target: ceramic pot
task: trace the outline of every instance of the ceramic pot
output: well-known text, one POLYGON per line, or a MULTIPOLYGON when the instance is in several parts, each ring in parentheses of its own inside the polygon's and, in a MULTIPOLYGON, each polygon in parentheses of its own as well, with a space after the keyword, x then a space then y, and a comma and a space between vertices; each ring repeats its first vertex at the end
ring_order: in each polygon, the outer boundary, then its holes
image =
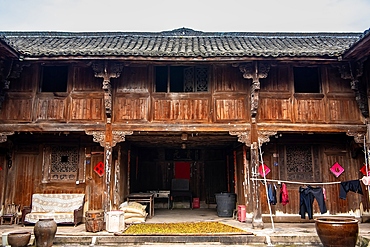
POLYGON ((36 243, 36 247, 51 247, 53 244, 55 236, 57 230, 57 226, 56 222, 52 219, 39 219, 36 223, 34 227, 34 232, 36 243))
POLYGON ((7 237, 7 241, 10 246, 13 247, 23 247, 27 246, 29 242, 31 237, 31 233, 26 231, 21 231, 17 232, 10 232, 7 237))
POLYGON ((328 216, 329 217, 322 217, 315 219, 315 225, 316 231, 324 247, 355 247, 357 241, 359 228, 358 225, 358 220, 353 218, 328 216))

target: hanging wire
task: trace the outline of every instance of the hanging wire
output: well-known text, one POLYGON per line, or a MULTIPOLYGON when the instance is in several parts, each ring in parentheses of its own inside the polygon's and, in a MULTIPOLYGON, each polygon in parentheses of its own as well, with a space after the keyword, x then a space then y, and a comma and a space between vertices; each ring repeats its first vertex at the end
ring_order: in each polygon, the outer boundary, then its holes
POLYGON ((285 183, 295 184, 308 185, 324 185, 337 184, 341 183, 340 181, 332 182, 309 182, 291 181, 278 180, 272 179, 264 179, 254 178, 250 178, 250 180, 260 180, 272 182, 285 183))
POLYGON ((259 151, 260 157, 260 162, 262 165, 263 177, 265 187, 267 202, 269 208, 270 216, 272 227, 273 231, 275 229, 274 227, 274 223, 273 219, 271 206, 269 201, 268 192, 266 175, 264 166, 263 157, 261 149, 261 147, 259 139, 258 140, 259 151))

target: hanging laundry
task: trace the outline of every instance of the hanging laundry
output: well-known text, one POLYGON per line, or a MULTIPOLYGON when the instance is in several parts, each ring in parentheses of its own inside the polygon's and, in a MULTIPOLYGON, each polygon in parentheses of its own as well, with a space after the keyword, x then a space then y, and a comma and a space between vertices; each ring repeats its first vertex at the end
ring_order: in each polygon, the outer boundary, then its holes
POLYGON ((326 205, 324 200, 323 189, 320 187, 315 187, 307 186, 307 188, 300 187, 299 189, 300 197, 300 206, 299 215, 300 213, 302 219, 305 219, 305 214, 307 213, 309 219, 313 219, 313 203, 314 199, 316 199, 318 203, 321 214, 326 213, 327 211, 326 205))
POLYGON ((324 199, 326 202, 326 192, 325 188, 323 188, 323 193, 324 199))
POLYGON ((289 199, 288 194, 287 187, 285 183, 283 183, 281 184, 280 193, 280 204, 281 202, 284 207, 287 203, 289 203, 289 199))
POLYGON ((346 198, 347 193, 350 191, 363 195, 362 186, 361 188, 360 180, 351 180, 349 181, 345 181, 340 183, 340 189, 339 196, 340 198, 345 200, 346 198))
POLYGON ((362 176, 364 177, 360 180, 362 181, 364 185, 369 186, 370 184, 370 176, 362 176))
POLYGON ((276 197, 276 189, 274 185, 272 184, 268 184, 268 193, 269 203, 273 205, 276 205, 277 202, 276 197))

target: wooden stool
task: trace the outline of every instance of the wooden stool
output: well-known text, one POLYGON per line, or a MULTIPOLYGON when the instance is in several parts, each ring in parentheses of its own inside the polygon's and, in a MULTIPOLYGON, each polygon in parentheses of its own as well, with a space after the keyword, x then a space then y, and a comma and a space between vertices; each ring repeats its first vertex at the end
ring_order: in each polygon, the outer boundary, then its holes
POLYGON ((20 207, 20 205, 18 204, 7 204, 4 210, 4 214, 1 216, 0 225, 7 224, 9 225, 14 224, 18 224, 19 222, 18 212, 20 207))

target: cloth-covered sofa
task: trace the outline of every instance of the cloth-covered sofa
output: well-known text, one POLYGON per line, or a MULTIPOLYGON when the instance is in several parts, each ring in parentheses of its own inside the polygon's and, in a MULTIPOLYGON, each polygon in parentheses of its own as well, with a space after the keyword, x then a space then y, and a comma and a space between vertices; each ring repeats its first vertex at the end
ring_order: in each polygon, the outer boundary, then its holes
POLYGON ((27 206, 22 209, 22 224, 36 223, 39 219, 46 218, 53 218, 57 224, 74 224, 76 227, 78 223, 82 222, 83 216, 83 211, 85 199, 85 194, 66 194, 60 193, 58 194, 33 194, 32 199, 31 206, 27 206))

